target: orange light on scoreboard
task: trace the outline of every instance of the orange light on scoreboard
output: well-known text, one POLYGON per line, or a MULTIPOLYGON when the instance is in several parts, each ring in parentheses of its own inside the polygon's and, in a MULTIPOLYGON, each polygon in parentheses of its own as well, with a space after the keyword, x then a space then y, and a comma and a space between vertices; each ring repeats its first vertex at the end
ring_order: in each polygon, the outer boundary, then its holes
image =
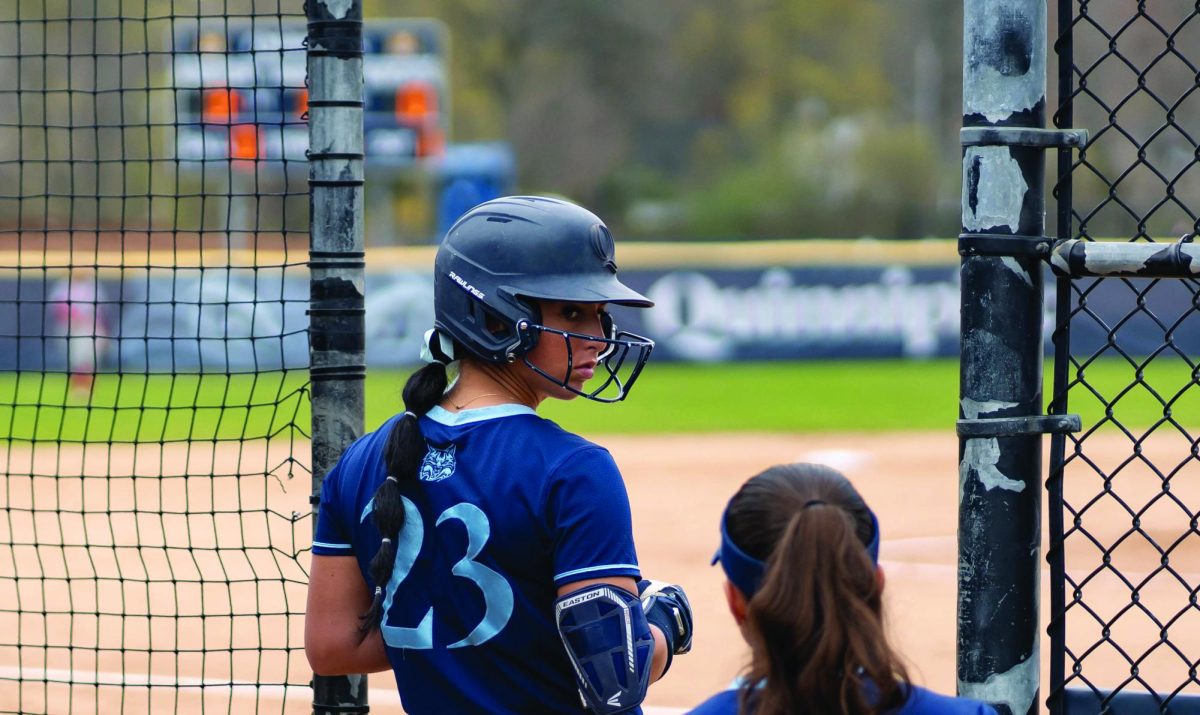
POLYGON ((213 88, 203 90, 202 109, 204 123, 228 124, 241 113, 241 94, 236 90, 225 88, 213 88))
POLYGON ((396 90, 394 109, 397 123, 415 130, 414 156, 419 157, 435 156, 444 153, 445 137, 439 123, 438 89, 432 84, 424 81, 409 81, 396 90))
POLYGON ((437 92, 435 87, 426 82, 414 81, 406 84, 397 89, 395 96, 395 109, 396 117, 402 124, 421 124, 436 115, 438 109, 437 92))
POLYGON ((250 160, 257 159, 259 155, 259 147, 258 126, 251 124, 241 124, 230 127, 230 159, 250 160))

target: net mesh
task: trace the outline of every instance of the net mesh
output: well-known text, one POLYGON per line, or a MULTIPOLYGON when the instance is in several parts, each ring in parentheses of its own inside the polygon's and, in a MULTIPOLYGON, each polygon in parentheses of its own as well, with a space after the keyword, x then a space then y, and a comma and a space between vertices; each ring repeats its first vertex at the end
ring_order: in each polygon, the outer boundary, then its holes
MULTIPOLYGON (((1069 350, 1059 352, 1055 397, 1059 408, 1082 414, 1085 428, 1079 434, 1055 438, 1058 461, 1051 466, 1051 562, 1059 564, 1049 628, 1062 671, 1051 676, 1051 704, 1068 688, 1093 692, 1108 712, 1115 694, 1153 693, 1162 707, 1174 695, 1199 693, 1200 619, 1197 596, 1200 585, 1200 468, 1197 463, 1200 414, 1198 379, 1200 283, 1193 279, 1059 279, 1058 336, 1069 336, 1069 350)), ((1172 241, 1196 233, 1200 182, 1200 87, 1197 83, 1200 9, 1195 3, 1103 3, 1086 0, 1063 0, 1059 41, 1060 101, 1056 126, 1087 128, 1091 143, 1072 158, 1060 157, 1059 236, 1091 240, 1172 241)))
POLYGON ((303 7, 279 0, 12 0, 0 4, 0 358, 0 712, 268 712, 311 709, 310 674, 302 652, 302 622, 310 532, 306 305, 308 300, 303 7))

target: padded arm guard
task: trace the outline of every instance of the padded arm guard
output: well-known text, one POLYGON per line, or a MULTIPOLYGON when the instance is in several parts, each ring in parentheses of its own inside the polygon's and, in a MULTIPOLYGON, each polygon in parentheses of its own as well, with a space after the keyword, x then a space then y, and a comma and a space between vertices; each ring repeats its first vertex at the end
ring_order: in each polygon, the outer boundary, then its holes
POLYGON ((605 584, 595 584, 558 598, 555 607, 556 623, 574 670, 584 704, 595 713, 602 715, 625 712, 638 706, 645 697, 648 688, 654 647, 654 641, 638 598, 620 588, 605 584))

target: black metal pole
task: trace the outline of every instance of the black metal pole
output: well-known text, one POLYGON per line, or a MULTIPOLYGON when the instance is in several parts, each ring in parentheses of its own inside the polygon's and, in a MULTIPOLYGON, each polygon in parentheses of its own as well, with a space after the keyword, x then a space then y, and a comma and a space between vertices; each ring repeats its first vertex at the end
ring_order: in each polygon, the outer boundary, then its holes
MULTIPOLYGON (((1041 482, 1041 435, 983 436, 960 436, 960 471, 957 666, 958 693, 993 703, 1001 713, 1020 715, 1036 712, 1039 686, 1038 625, 1041 482)), ((1029 239, 1013 238, 1014 255, 966 255, 961 262, 961 316, 960 417, 965 421, 1041 415, 1043 278, 1041 260, 1018 248, 1029 239)), ((1044 0, 964 0, 963 127, 1043 128, 1045 123, 1046 67, 1046 4, 1044 0)), ((1044 148, 1026 139, 1007 144, 963 147, 962 229, 965 237, 977 234, 1037 237, 1044 235, 1044 148)))
MULTIPOLYGON (((1066 434, 1054 434, 1050 440, 1050 466, 1047 484, 1048 526, 1050 533, 1047 561, 1050 568, 1050 610, 1047 631, 1049 638, 1049 691, 1046 695, 1050 715, 1062 715, 1064 709, 1066 616, 1065 609, 1066 570, 1064 544, 1063 477, 1066 448, 1066 434)), ((1062 415, 1067 413, 1069 376, 1071 295, 1070 281, 1060 276, 1056 281, 1056 328, 1054 334, 1053 398, 1049 409, 1052 414, 1062 415)), ((1073 26, 1074 0, 1057 0, 1059 36, 1054 46, 1057 57, 1059 106, 1054 115, 1055 128, 1064 129, 1073 127, 1073 26)), ((1073 236, 1072 205, 1073 190, 1072 175, 1074 157, 1068 147, 1057 151, 1057 177, 1053 193, 1057 202, 1057 239, 1068 240, 1073 236)))
MULTIPOLYGON (((308 40, 310 232, 310 371, 312 415, 312 494, 319 495, 322 481, 347 445, 364 433, 364 314, 362 0, 307 0, 308 40)), ((368 712, 366 675, 313 676, 313 714, 320 715, 368 712)), ((314 523, 319 504, 314 496, 314 523)))

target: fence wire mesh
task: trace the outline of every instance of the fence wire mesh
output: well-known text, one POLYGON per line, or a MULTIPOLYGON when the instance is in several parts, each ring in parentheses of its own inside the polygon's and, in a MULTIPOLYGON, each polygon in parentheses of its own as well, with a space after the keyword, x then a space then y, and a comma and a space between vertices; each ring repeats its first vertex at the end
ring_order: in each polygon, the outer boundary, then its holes
MULTIPOLYGON (((1082 413, 1085 428, 1078 434, 1053 439, 1050 479, 1051 653, 1050 705, 1061 713, 1067 688, 1088 693, 1108 713, 1121 698, 1138 694, 1155 699, 1161 712, 1173 698, 1200 693, 1197 665, 1200 660, 1200 530, 1200 468, 1197 461, 1200 432, 1200 317, 1200 284, 1194 279, 1059 278, 1054 410, 1082 413), (1136 328, 1150 328, 1161 340, 1134 340, 1129 337, 1136 328)), ((1060 238, 1162 242, 1196 233, 1200 223, 1200 3, 1125 3, 1059 0, 1059 101, 1055 126, 1086 128, 1092 136, 1086 150, 1059 156, 1058 233, 1060 238)))
POLYGON ((307 350, 307 191, 304 155, 304 20, 302 3, 279 0, 9 0, 0 8, 0 713, 275 712, 311 710, 310 677, 302 651, 302 617, 310 539, 307 350))

